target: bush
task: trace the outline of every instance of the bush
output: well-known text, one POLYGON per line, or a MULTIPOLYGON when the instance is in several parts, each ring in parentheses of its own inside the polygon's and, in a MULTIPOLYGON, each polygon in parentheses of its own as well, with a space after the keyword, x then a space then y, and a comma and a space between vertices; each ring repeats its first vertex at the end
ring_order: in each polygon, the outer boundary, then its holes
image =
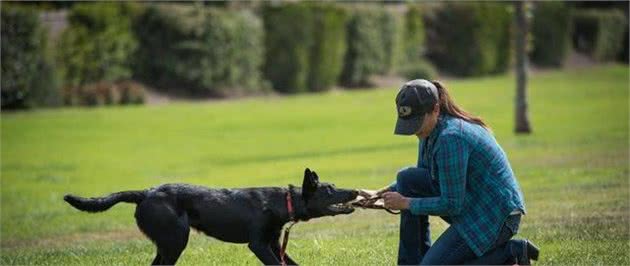
POLYGON ((137 46, 137 42, 130 28, 131 24, 131 8, 125 3, 115 3, 102 2, 98 3, 80 3, 73 5, 68 17, 69 26, 62 34, 58 49, 58 59, 61 64, 64 85, 74 87, 101 81, 114 81, 120 79, 130 78, 132 74, 131 58, 137 46))
POLYGON ((299 4, 289 4, 278 6, 265 6, 263 10, 263 17, 265 32, 265 62, 264 69, 265 77, 271 82, 274 89, 280 92, 289 93, 303 92, 308 90, 308 84, 310 49, 309 49, 313 42, 313 16, 312 11, 307 5, 299 4), (300 20, 300 24, 295 22, 300 20))
POLYGON ((622 47, 622 50, 618 57, 618 60, 622 62, 629 63, 630 58, 629 55, 629 50, 630 46, 629 39, 629 28, 627 24, 624 36, 625 35, 622 47))
POLYGON ((403 64, 399 70, 399 74, 405 78, 409 80, 416 79, 425 79, 429 80, 437 77, 437 72, 432 64, 426 60, 416 60, 411 63, 407 63, 403 64))
POLYGON ((426 79, 432 79, 437 77, 437 72, 434 66, 424 57, 425 49, 425 32, 422 11, 418 6, 411 6, 405 14, 405 17, 403 31, 403 40, 404 58, 400 63, 401 65, 397 71, 400 75, 409 80, 421 78, 426 79))
POLYGON ((119 89, 120 97, 120 104, 141 104, 145 102, 145 89, 143 85, 139 83, 132 81, 122 81, 117 84, 119 89))
POLYGON ((429 58, 441 69, 456 75, 469 76, 505 72, 509 66, 511 58, 511 15, 509 4, 501 3, 483 2, 477 3, 471 2, 463 3, 447 2, 425 16, 425 25, 427 41, 427 50, 429 58))
POLYGON ((48 54, 46 33, 40 24, 37 12, 28 8, 14 5, 4 4, 1 10, 1 69, 2 73, 1 86, 1 108, 25 108, 40 105, 53 106, 61 103, 61 95, 58 89, 56 75, 48 54))
POLYGON ((384 11, 380 13, 379 22, 384 51, 383 52, 383 62, 382 60, 381 68, 378 73, 381 74, 388 74, 393 70, 398 62, 400 52, 399 50, 400 44, 398 43, 401 39, 402 27, 402 19, 400 19, 389 11, 384 10, 384 11))
POLYGON ((411 6, 405 14, 403 37, 404 57, 404 61, 414 61, 419 60, 424 58, 425 46, 425 32, 422 11, 416 6, 411 6))
POLYGON ((129 104, 142 104, 145 100, 145 90, 142 84, 129 80, 123 80, 115 82, 102 81, 74 87, 68 86, 64 88, 64 102, 68 105, 76 105, 99 106, 106 105, 129 104))
POLYGON ((573 16, 573 23, 575 30, 573 36, 574 44, 577 50, 589 54, 597 60, 602 61, 613 60, 622 52, 622 48, 625 44, 623 39, 627 24, 627 19, 621 11, 615 9, 611 10, 600 10, 592 9, 590 10, 576 10, 573 16))
POLYGON ((391 13, 385 10, 377 8, 359 8, 354 11, 347 25, 347 49, 344 61, 344 67, 341 76, 341 84, 348 87, 369 86, 369 79, 371 75, 375 74, 388 72, 392 64, 390 60, 395 57, 394 53, 396 33, 396 22, 391 13))
POLYGON ((239 95, 258 92, 266 87, 261 78, 260 71, 263 53, 263 29, 260 20, 249 11, 237 11, 209 8, 197 5, 150 5, 134 24, 134 28, 139 40, 141 49, 137 53, 136 76, 141 80, 158 88, 182 88, 190 93, 217 96, 239 95))
POLYGON ((346 14, 344 10, 329 4, 298 3, 275 6, 264 6, 263 14, 266 36, 265 40, 266 50, 266 58, 264 72, 278 92, 291 93, 307 91, 320 91, 329 89, 337 80, 343 64, 343 54, 345 50, 345 30, 346 14))
POLYGON ((321 91, 330 89, 337 81, 342 71, 344 54, 346 50, 346 44, 345 40, 346 36, 345 26, 347 19, 347 15, 345 10, 331 5, 312 5, 314 23, 313 24, 313 41, 310 53, 310 59, 308 81, 308 87, 310 91, 321 91))
POLYGON ((534 9, 531 30, 533 37, 533 49, 531 55, 531 59, 533 63, 542 66, 562 66, 564 60, 570 48, 570 31, 571 33, 570 9, 564 2, 536 2, 534 9))

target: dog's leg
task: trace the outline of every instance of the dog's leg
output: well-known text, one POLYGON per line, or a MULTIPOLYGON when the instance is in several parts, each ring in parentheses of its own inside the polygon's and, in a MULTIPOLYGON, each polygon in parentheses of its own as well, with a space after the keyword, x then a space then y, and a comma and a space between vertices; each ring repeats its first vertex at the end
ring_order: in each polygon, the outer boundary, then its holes
POLYGON ((184 216, 178 218, 178 225, 170 230, 164 232, 165 234, 169 234, 168 240, 160 243, 159 249, 160 249, 159 253, 162 258, 161 263, 163 265, 174 265, 177 261, 187 244, 189 236, 189 231, 190 231, 186 214, 182 215, 184 216))
POLYGON ((253 252, 262 263, 266 265, 278 265, 281 263, 273 253, 269 243, 266 243, 262 241, 253 241, 255 242, 250 242, 248 245, 249 249, 253 252))
MULTIPOLYGON (((272 238, 271 246, 273 254, 280 260, 279 254, 280 254, 281 245, 280 240, 280 230, 277 230, 277 231, 273 233, 272 238)), ((285 253, 284 257, 287 265, 299 265, 287 254, 289 253, 285 253)))
MULTIPOLYGON (((257 226, 250 229, 250 241, 248 245, 249 249, 253 252, 262 263, 266 265, 279 265, 280 263, 277 256, 272 251, 271 244, 272 240, 267 228, 263 226, 257 226)), ((260 225, 265 225, 268 223, 261 221, 260 225)))
POLYGON ((136 218, 139 228, 157 245, 158 254, 152 264, 167 265, 171 265, 175 264, 187 244, 190 231, 187 214, 184 212, 178 215, 176 206, 167 198, 154 198, 148 198, 136 207, 136 218))
POLYGON ((151 264, 152 265, 161 265, 161 261, 162 259, 159 253, 159 251, 151 264))

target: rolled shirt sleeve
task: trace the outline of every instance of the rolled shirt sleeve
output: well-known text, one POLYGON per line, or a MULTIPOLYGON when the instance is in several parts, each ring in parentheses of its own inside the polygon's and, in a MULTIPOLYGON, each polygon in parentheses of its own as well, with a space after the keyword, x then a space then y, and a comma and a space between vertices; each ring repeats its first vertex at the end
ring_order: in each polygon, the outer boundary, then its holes
POLYGON ((436 197, 432 197, 412 198, 410 204, 410 212, 416 215, 428 215, 453 216, 457 215, 461 212, 464 200, 468 162, 470 153, 470 147, 466 141, 457 135, 448 134, 440 137, 437 144, 434 159, 438 177, 439 178, 440 196, 436 197))
POLYGON ((397 192, 396 186, 397 182, 395 181, 393 182, 389 185, 389 191, 393 192, 397 192))

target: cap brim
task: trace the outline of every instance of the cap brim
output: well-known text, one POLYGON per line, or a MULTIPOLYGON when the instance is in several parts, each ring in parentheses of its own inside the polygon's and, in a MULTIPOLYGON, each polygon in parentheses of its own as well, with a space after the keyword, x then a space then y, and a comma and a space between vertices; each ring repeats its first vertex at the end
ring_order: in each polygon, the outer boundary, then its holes
POLYGON ((399 135, 412 135, 416 133, 420 128, 423 122, 424 116, 416 116, 406 119, 404 119, 398 118, 396 124, 394 134, 399 135))

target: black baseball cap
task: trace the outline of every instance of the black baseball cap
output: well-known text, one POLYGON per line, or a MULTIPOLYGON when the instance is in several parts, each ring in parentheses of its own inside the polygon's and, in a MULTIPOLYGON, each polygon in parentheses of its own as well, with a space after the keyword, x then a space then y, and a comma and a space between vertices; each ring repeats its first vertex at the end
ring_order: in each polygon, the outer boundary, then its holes
POLYGON ((437 87, 430 81, 422 79, 417 79, 406 82, 401 88, 396 98, 396 105, 398 116, 397 122, 396 122, 394 134, 401 135, 413 135, 419 130, 423 122, 425 115, 433 110, 434 105, 438 102, 439 97, 437 87))

